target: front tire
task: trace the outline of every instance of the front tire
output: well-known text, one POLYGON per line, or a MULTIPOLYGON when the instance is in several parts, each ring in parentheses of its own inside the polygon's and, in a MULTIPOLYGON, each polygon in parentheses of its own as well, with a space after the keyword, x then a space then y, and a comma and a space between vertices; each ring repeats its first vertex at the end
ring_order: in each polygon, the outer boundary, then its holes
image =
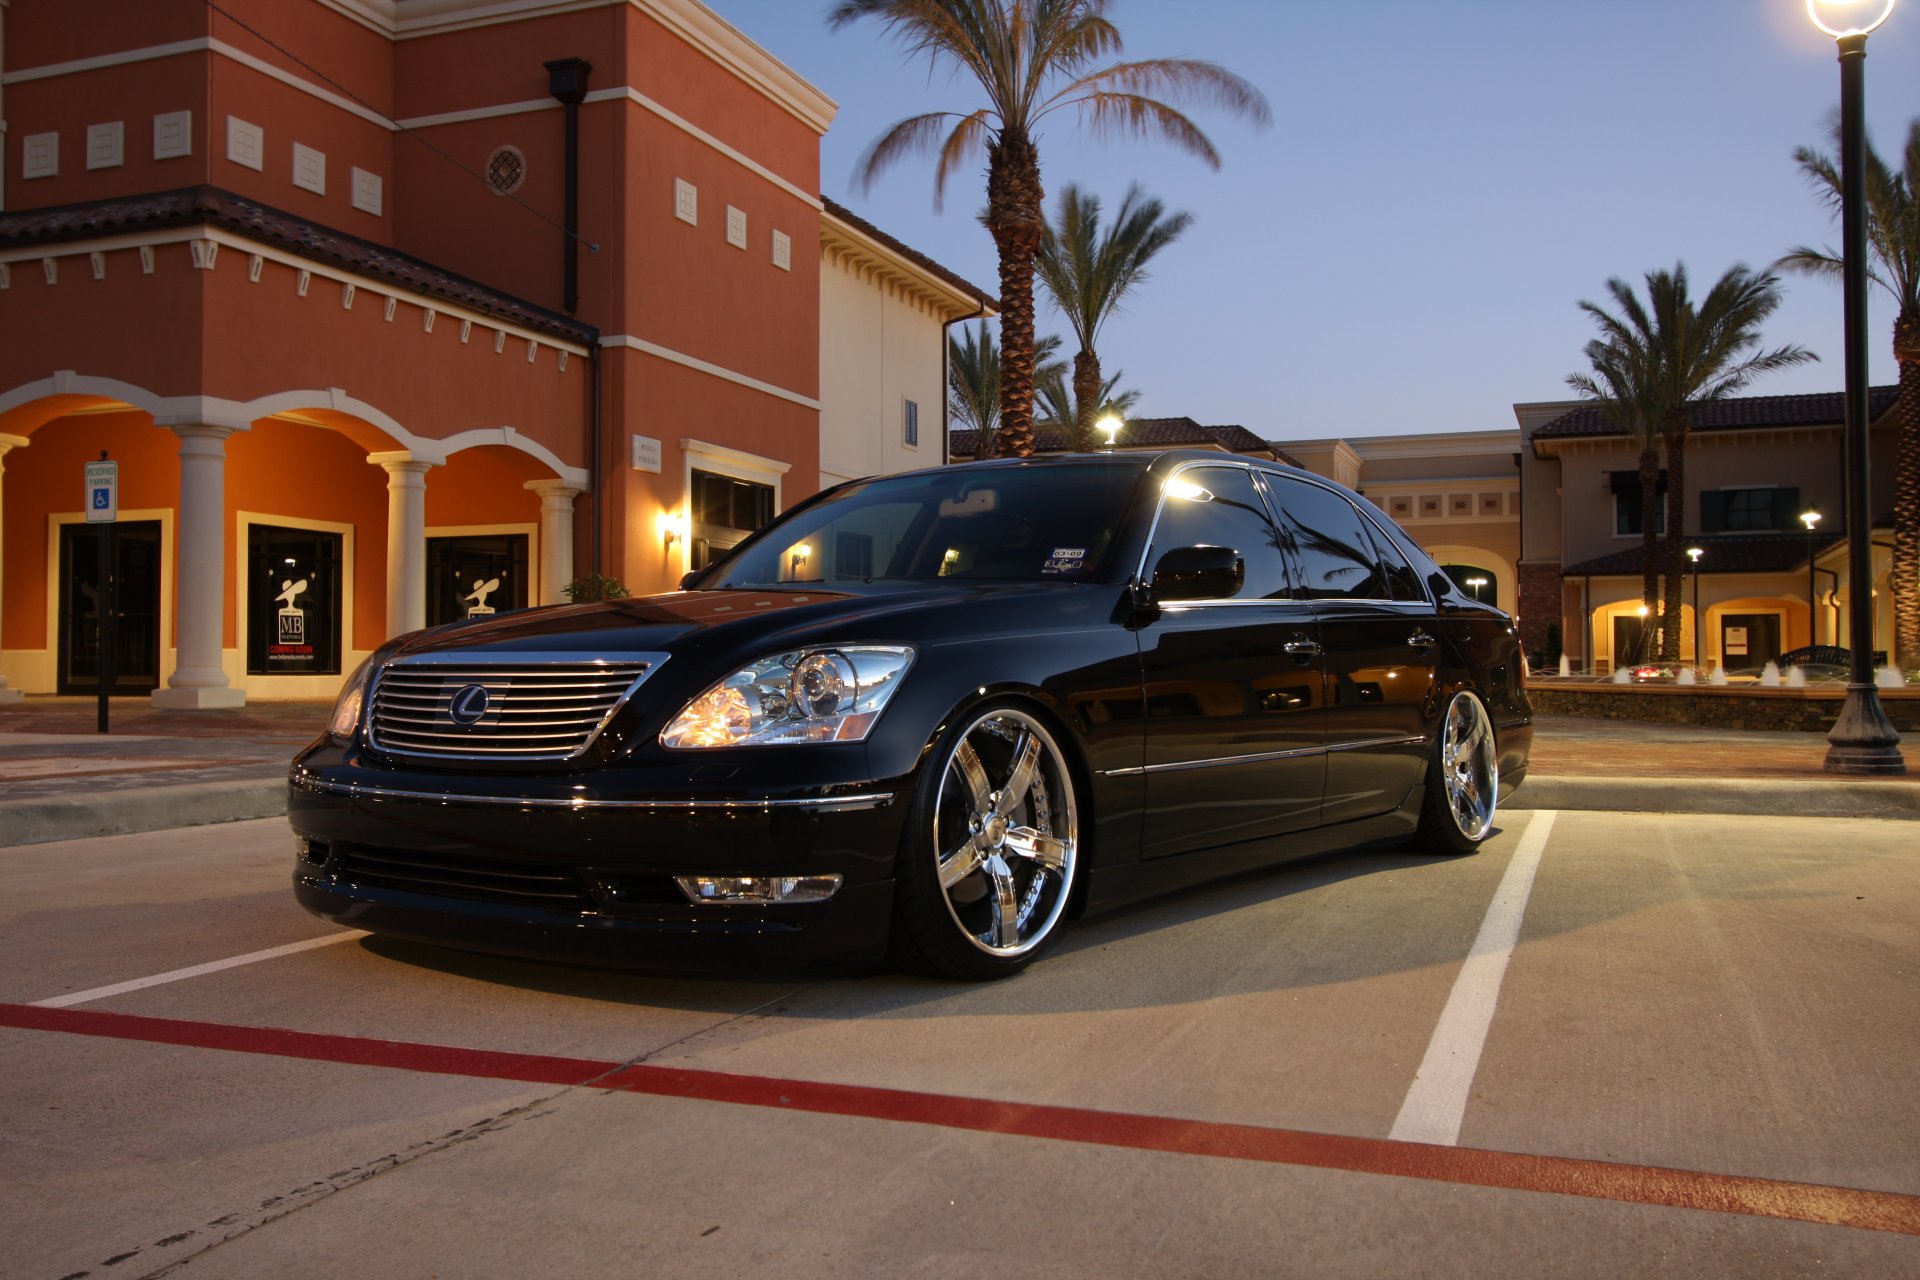
POLYGON ((967 712, 941 739, 922 776, 903 840, 894 932, 895 961, 903 968, 952 978, 982 980, 1011 976, 1030 964, 1060 931, 1081 867, 1077 792, 1070 764, 1052 732, 1037 716, 1015 704, 997 704, 967 712))
POLYGON ((1463 689, 1450 698, 1429 763, 1418 838, 1420 849, 1452 855, 1471 854, 1493 832, 1499 781, 1497 744, 1491 720, 1480 697, 1463 689))

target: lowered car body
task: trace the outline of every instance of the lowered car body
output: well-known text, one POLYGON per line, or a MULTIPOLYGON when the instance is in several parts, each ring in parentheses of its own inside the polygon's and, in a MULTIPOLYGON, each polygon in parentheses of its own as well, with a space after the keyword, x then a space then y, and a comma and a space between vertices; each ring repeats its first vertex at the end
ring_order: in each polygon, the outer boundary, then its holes
POLYGON ((1078 914, 1290 857, 1396 836, 1438 853, 1468 853, 1492 828, 1497 799, 1523 778, 1532 729, 1521 654, 1509 618, 1466 597, 1382 515, 1344 490, 1294 469, 1211 453, 1089 455, 970 464, 841 485, 794 508, 674 594, 536 610, 417 632, 385 645, 348 684, 328 734, 300 754, 290 776, 296 896, 319 916, 379 933, 497 953, 644 968, 760 968, 881 959, 956 977, 998 977, 1026 965, 1078 914))

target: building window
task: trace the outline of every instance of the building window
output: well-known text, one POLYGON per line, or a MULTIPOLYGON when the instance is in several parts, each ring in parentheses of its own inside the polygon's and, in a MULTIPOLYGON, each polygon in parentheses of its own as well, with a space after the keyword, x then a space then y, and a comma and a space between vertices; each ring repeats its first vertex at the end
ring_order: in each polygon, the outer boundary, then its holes
POLYGON ((917 448, 919 443, 918 403, 909 399, 904 402, 903 431, 904 446, 917 448))
POLYGON ((1800 527, 1798 517, 1801 510, 1798 487, 1768 487, 1705 491, 1701 493, 1701 525, 1703 532, 1758 531, 1790 531, 1800 527))
POLYGON ((692 552, 690 568, 701 569, 720 557, 754 531, 771 521, 774 515, 775 493, 772 485, 757 483, 729 475, 695 469, 691 475, 692 552))
POLYGON ((250 583, 245 639, 249 675, 338 674, 341 668, 343 535, 336 533, 250 523, 247 535, 247 560, 250 583))
POLYGON ((427 538, 427 626, 433 626, 468 618, 480 618, 527 607, 529 540, 525 533, 431 537, 427 538))
MULTIPOLYGON (((1616 536, 1642 535, 1642 495, 1638 471, 1616 471, 1609 473, 1609 486, 1613 495, 1615 512, 1614 529, 1616 536)), ((1658 534, 1664 534, 1666 525, 1665 504, 1657 501, 1653 529, 1658 534)), ((1656 488, 1656 498, 1663 498, 1667 490, 1667 472, 1663 469, 1659 472, 1656 488)))
POLYGON ((496 196, 509 196, 518 190, 526 179, 527 167, 524 154, 517 146, 503 145, 496 148, 488 157, 484 171, 489 187, 496 196))
POLYGON ((674 217, 693 226, 698 224, 698 197, 697 188, 691 183, 683 179, 675 179, 674 217))

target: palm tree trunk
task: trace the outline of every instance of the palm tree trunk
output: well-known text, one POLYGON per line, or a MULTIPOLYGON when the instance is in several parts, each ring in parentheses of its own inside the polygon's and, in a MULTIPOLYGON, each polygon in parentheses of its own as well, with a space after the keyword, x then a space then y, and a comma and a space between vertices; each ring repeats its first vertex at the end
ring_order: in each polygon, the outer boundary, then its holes
POLYGON ((998 249, 1001 315, 1001 407, 995 451, 999 456, 1027 457, 1034 452, 1032 417, 1034 399, 1035 343, 1033 288, 1035 258, 1044 232, 1043 196, 1037 148, 1026 134, 1003 128, 989 148, 988 203, 986 222, 998 249))
POLYGON ((1665 588, 1661 619, 1661 660, 1664 665, 1678 664, 1682 624, 1682 592, 1685 570, 1685 482, 1684 471, 1687 425, 1684 410, 1670 416, 1663 433, 1667 451, 1668 473, 1665 543, 1665 588))
POLYGON ((1079 452, 1090 451, 1093 447, 1093 432, 1102 382, 1100 364, 1097 354, 1090 349, 1082 349, 1075 355, 1072 380, 1073 384, 1075 416, 1072 433, 1072 450, 1079 452))
POLYGON ((1896 320, 1894 349, 1899 371, 1899 392, 1891 415, 1897 437, 1897 448, 1894 491, 1894 545, 1890 580, 1895 636, 1894 663, 1910 675, 1920 668, 1920 311, 1905 311, 1896 320))
MULTIPOLYGON (((1639 461, 1639 479, 1641 498, 1642 550, 1643 554, 1642 627, 1638 651, 1628 660, 1635 663, 1645 657, 1647 628, 1654 626, 1654 610, 1658 600, 1657 542, 1655 514, 1658 500, 1657 491, 1659 459, 1657 450, 1650 443, 1642 451, 1639 461)), ((1616 654, 1615 667, 1624 665, 1616 654)))

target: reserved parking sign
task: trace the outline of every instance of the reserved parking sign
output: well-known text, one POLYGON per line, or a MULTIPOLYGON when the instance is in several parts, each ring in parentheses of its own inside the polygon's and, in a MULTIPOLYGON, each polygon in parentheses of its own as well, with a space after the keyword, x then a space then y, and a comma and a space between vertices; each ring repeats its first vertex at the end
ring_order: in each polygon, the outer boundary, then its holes
POLYGON ((86 521, 90 523, 113 522, 117 520, 118 463, 104 460, 85 463, 86 521))

